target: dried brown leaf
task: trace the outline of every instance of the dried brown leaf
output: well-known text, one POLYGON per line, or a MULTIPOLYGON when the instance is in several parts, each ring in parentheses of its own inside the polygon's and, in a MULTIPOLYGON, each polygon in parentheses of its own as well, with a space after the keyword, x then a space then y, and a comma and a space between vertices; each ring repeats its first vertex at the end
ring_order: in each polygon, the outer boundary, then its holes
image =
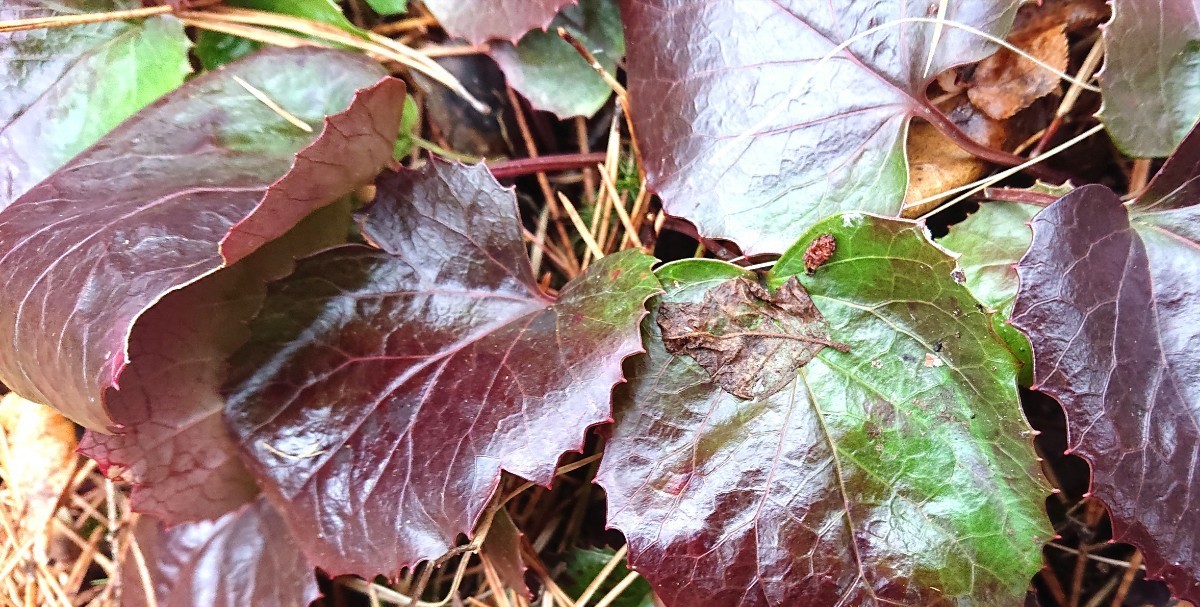
POLYGON ((696 360, 722 389, 741 398, 763 398, 777 392, 795 379, 797 370, 810 361, 827 345, 845 351, 847 346, 830 341, 827 323, 797 279, 793 276, 773 294, 752 279, 740 277, 725 282, 709 291, 699 303, 663 303, 657 316, 667 351, 673 354, 682 352, 696 360))
POLYGON ((1108 20, 1110 11, 1107 0, 1040 0, 1040 2, 1026 4, 1018 12, 1013 25, 1013 32, 1034 31, 1041 31, 1056 25, 1063 25, 1069 35, 1091 29, 1108 20))
POLYGON ((14 393, 9 393, 0 400, 0 434, 3 434, 4 449, 0 449, 0 474, 7 489, 15 495, 18 540, 22 542, 31 537, 36 538, 34 545, 35 557, 45 563, 46 527, 57 508, 60 496, 71 479, 74 468, 76 441, 74 425, 56 411, 44 405, 26 400, 14 393))
MULTIPOLYGON (((931 124, 923 122, 914 122, 910 128, 906 146, 910 169, 909 181, 901 214, 908 219, 918 217, 944 202, 945 198, 936 196, 979 179, 987 172, 989 164, 966 151, 931 124)), ((993 119, 977 109, 965 99, 960 97, 961 102, 946 114, 965 133, 974 140, 993 149, 1003 149, 1009 141, 1013 125, 993 119)))
MULTIPOLYGON (((1045 95, 1049 94, 1058 88, 1060 77, 1055 73, 1027 58, 1021 56, 1008 49, 1003 49, 980 62, 974 73, 972 87, 967 91, 971 102, 990 117, 999 120, 1007 119, 1045 95)), ((1065 23, 1051 22, 1043 29, 1029 28, 1013 32, 1009 37, 1009 42, 1058 71, 1064 73, 1068 66, 1068 42, 1065 23)))
POLYGON ((487 560, 494 569, 505 586, 519 592, 526 598, 533 597, 523 579, 527 568, 521 553, 522 533, 505 509, 500 509, 495 515, 481 549, 481 557, 487 560))

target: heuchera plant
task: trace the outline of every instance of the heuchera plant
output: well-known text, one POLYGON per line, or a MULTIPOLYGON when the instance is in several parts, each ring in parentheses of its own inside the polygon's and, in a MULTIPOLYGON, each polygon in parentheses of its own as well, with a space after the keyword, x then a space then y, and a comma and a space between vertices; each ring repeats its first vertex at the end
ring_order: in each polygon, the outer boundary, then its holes
MULTIPOLYGON (((1143 549, 1148 570, 1184 598, 1200 601, 1200 198, 1200 134, 1188 135, 1147 190, 1128 203, 1101 185, 1080 186, 1046 208, 997 202, 935 244, 922 222, 897 218, 908 178, 904 146, 908 120, 918 116, 951 133, 958 129, 924 95, 937 73, 988 56, 1013 22, 1017 0, 969 0, 935 5, 887 0, 688 2, 677 0, 482 3, 425 0, 446 29, 476 43, 494 40, 491 52, 535 106, 565 116, 595 113, 609 89, 567 90, 537 62, 571 47, 540 28, 560 23, 593 46, 608 72, 627 53, 628 105, 648 182, 668 213, 692 221, 701 236, 733 240, 747 252, 782 255, 763 273, 711 258, 667 263, 636 249, 602 256, 551 295, 533 272, 516 198, 487 168, 428 157, 409 169, 392 159, 405 105, 405 85, 362 54, 324 48, 268 48, 183 81, 188 41, 170 16, 47 32, 55 61, 27 66, 31 37, 20 32, 0 46, 0 283, 0 381, 25 397, 50 404, 88 430, 80 448, 110 474, 131 481, 141 547, 159 604, 305 605, 319 594, 311 571, 388 577, 445 554, 487 522, 489 549, 509 557, 500 574, 519 579, 518 531, 496 505, 503 471, 549 487, 562 455, 583 450, 588 429, 601 426, 607 442, 595 481, 606 490, 608 524, 625 535, 630 562, 666 606, 1011 605, 1021 602, 1052 531, 1043 504, 1049 492, 1017 394, 1022 371, 1066 410, 1071 446, 1093 465, 1093 493, 1111 508, 1116 537, 1143 549), (156 60, 126 59, 142 87, 117 96, 108 83, 121 43, 156 60), (374 201, 355 217, 351 194, 371 185, 374 201), (67 135, 68 123, 86 111, 90 129, 67 135)), ((1136 154, 1167 154, 1148 142, 1135 108, 1153 76, 1128 63, 1147 27, 1181 1, 1146 7, 1118 0, 1103 81, 1105 126, 1136 154)), ((1198 111, 1194 86, 1169 95, 1154 137, 1179 139, 1198 111)), ((1194 50, 1195 22, 1154 44, 1194 50)), ((22 0, 0 10, 3 19, 31 16, 41 4, 22 0)), ((151 604, 130 568, 128 602, 151 604)), ((79 2, 79 10, 128 8, 128 2, 79 2)), ((988 160, 1005 155, 974 144, 988 160)))

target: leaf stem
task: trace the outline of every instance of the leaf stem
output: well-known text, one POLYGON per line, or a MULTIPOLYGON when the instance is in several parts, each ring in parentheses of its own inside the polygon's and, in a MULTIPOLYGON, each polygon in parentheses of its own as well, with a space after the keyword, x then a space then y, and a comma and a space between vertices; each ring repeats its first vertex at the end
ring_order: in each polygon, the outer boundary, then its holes
POLYGON ((984 188, 982 192, 983 197, 988 201, 1009 202, 1032 204, 1042 207, 1046 207, 1058 200, 1059 197, 1050 194, 1023 189, 1011 188, 984 188))
MULTIPOLYGON (((925 219, 958 202, 972 195, 977 191, 984 189, 1032 165, 1042 161, 1059 153, 1098 133, 1104 129, 1103 124, 1097 124, 1088 130, 1046 152, 1042 155, 1027 161, 1021 165, 1007 169, 985 179, 952 189, 935 195, 932 199, 940 199, 959 192, 966 192, 959 196, 942 204, 920 216, 918 219, 925 219)), ((912 203, 912 207, 918 205, 930 199, 925 199, 912 203)))
POLYGON ((500 162, 489 167, 497 180, 508 179, 539 173, 581 169, 589 168, 605 161, 605 153, 579 153, 541 156, 500 162))
MULTIPOLYGON (((947 116, 926 99, 917 110, 916 115, 926 120, 963 150, 987 162, 1007 167, 1022 166, 1028 159, 1018 155, 988 147, 976 141, 963 131, 947 116)), ((1036 178, 1060 183, 1067 181, 1070 176, 1062 172, 1039 165, 1028 165, 1023 170, 1036 178)))

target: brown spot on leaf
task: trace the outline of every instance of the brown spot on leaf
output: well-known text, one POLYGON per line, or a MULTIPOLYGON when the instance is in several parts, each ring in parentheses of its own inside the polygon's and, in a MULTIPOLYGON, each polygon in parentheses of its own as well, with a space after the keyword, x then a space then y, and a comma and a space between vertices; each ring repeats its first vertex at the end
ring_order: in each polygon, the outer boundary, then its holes
POLYGON ((827 323, 797 279, 793 275, 774 294, 747 277, 729 280, 711 289, 699 303, 664 303, 659 310, 658 319, 666 349, 673 354, 687 354, 703 367, 720 387, 730 393, 745 399, 765 397, 779 391, 795 379, 797 370, 811 360, 827 345, 845 353, 850 347, 830 340, 827 323))
POLYGON ((807 273, 811 275, 821 266, 825 264, 833 255, 836 251, 836 241, 832 234, 822 234, 812 241, 808 247, 804 255, 803 260, 807 273))

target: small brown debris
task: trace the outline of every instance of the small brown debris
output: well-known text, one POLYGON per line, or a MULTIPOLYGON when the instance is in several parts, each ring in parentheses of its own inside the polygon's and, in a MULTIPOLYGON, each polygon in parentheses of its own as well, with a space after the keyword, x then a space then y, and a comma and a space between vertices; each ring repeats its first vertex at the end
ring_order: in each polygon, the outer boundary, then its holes
POLYGON ((741 398, 764 398, 779 391, 796 379, 797 370, 810 361, 826 346, 845 352, 849 350, 849 346, 829 340, 828 324, 794 275, 772 294, 751 278, 739 278, 727 281, 710 290, 699 303, 663 303, 657 318, 666 350, 674 354, 687 354, 705 369, 722 389, 741 398))
MULTIPOLYGON (((1064 73, 1068 65, 1068 34, 1091 30, 1108 18, 1109 8, 1104 0, 1042 0, 1036 3, 1026 3, 1019 11, 1008 39, 1010 43, 1057 70, 1064 73)), ((1051 71, 1007 49, 1000 50, 979 63, 972 76, 968 95, 973 104, 991 117, 998 119, 1008 118, 1059 87, 1060 77, 1051 71)))
POLYGON ((925 354, 924 367, 940 367, 944 365, 944 361, 937 355, 930 353, 925 354))
POLYGON ((836 241, 833 235, 827 233, 819 236, 810 243, 803 257, 803 260, 807 274, 811 275, 831 258, 836 251, 836 241))

